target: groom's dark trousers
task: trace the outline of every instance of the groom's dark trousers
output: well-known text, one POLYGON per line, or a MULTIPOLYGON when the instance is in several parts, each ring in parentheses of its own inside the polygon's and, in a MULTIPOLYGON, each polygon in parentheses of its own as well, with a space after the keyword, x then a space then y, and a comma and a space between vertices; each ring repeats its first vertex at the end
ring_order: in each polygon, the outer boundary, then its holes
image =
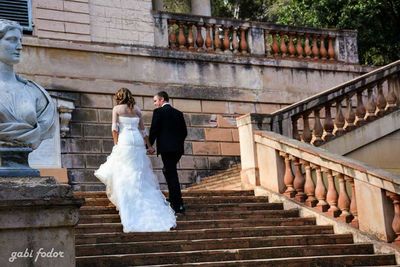
POLYGON ((157 149, 157 155, 161 154, 164 167, 163 168, 163 173, 168 185, 170 203, 173 209, 178 212, 183 208, 183 204, 177 170, 176 166, 184 152, 184 141, 187 135, 187 130, 184 118, 183 113, 168 104, 154 110, 150 129, 149 140, 152 145, 156 141, 157 149))

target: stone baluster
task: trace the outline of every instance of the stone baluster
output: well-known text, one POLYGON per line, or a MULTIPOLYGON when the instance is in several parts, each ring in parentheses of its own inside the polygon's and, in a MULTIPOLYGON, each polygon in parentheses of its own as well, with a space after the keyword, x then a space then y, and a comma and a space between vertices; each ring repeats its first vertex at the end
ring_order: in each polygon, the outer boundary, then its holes
POLYGON ((202 35, 202 29, 203 25, 204 24, 201 23, 197 24, 197 32, 196 41, 197 51, 201 52, 204 51, 203 47, 204 43, 204 39, 202 35))
POLYGON ((206 24, 206 38, 205 42, 206 50, 209 52, 213 51, 213 47, 212 43, 213 45, 211 34, 211 29, 212 25, 208 24, 206 24))
POLYGON ((194 44, 193 27, 193 23, 190 22, 186 25, 188 25, 188 36, 187 40, 188 48, 189 51, 194 51, 195 49, 194 44))
POLYGON ((388 90, 387 101, 387 105, 385 110, 388 112, 390 112, 396 109, 398 100, 395 91, 396 81, 394 76, 393 76, 388 79, 388 90))
POLYGON ((339 136, 343 134, 345 132, 343 128, 345 124, 345 119, 343 115, 341 103, 342 100, 340 98, 336 103, 336 115, 334 123, 335 123, 335 128, 333 133, 335 136, 339 136))
POLYGON ((357 94, 357 101, 356 116, 355 125, 358 127, 364 124, 365 122, 364 118, 366 113, 366 110, 363 101, 362 97, 363 99, 362 91, 358 91, 357 94))
POLYGON ((220 25, 214 25, 214 44, 215 52, 221 52, 221 42, 219 34, 219 28, 222 26, 220 25))
POLYGON ((386 190, 386 195, 393 201, 394 211, 394 217, 392 223, 392 228, 396 235, 396 237, 393 242, 398 245, 400 244, 400 196, 395 193, 394 193, 387 191, 386 190))
POLYGON ((340 210, 337 205, 338 203, 338 194, 336 189, 335 184, 334 178, 331 170, 329 169, 324 169, 325 174, 326 172, 328 183, 328 188, 327 195, 326 199, 329 205, 329 208, 327 212, 333 217, 338 217, 340 213, 340 210))
POLYGON ((347 106, 347 110, 345 120, 345 125, 344 129, 347 131, 349 131, 355 128, 355 123, 354 125, 355 119, 355 114, 353 110, 352 101, 352 96, 350 95, 349 94, 346 98, 347 106))
POLYGON ((295 175, 293 183, 294 188, 296 192, 295 199, 300 202, 304 202, 306 198, 306 196, 304 192, 304 189, 305 179, 302 173, 301 166, 301 164, 299 158, 295 157, 294 160, 295 175))
POLYGON ((289 50, 290 57, 295 57, 295 47, 293 41, 293 37, 294 33, 290 32, 289 35, 288 52, 289 50))
POLYGON ((231 53, 230 49, 230 45, 229 30, 230 30, 228 26, 224 26, 224 34, 223 45, 224 53, 231 53))
POLYGON ((302 115, 303 121, 303 126, 302 141, 306 143, 310 143, 312 139, 312 136, 309 124, 309 120, 308 119, 309 113, 307 112, 302 115))
POLYGON ((379 117, 380 117, 384 115, 387 102, 383 93, 383 82, 379 82, 377 86, 377 104, 376 102, 377 110, 375 111, 375 115, 379 117))
POLYGON ((248 52, 248 46, 246 38, 246 35, 247 27, 240 27, 240 42, 239 44, 241 53, 243 54, 247 54, 248 52))
POLYGON ((279 154, 283 157, 284 157, 285 165, 284 182, 286 189, 284 193, 284 195, 288 196, 288 197, 292 198, 295 196, 296 192, 293 186, 294 177, 292 172, 291 165, 291 159, 289 155, 290 154, 284 153, 279 154))
POLYGON ((177 48, 176 44, 177 40, 175 30, 176 21, 174 20, 169 20, 169 46, 171 49, 175 49, 177 48))
POLYGON ((286 57, 287 53, 287 47, 285 41, 285 34, 284 32, 280 32, 280 49, 281 55, 282 57, 286 57))
POLYGON ((264 30, 264 40, 265 54, 267 57, 271 57, 272 45, 271 43, 270 45, 270 38, 269 36, 270 34, 268 30, 264 30))
POLYGON ((232 40, 232 45, 233 53, 236 54, 239 52, 239 43, 237 33, 238 28, 237 27, 233 27, 232 40))
POLYGON ((319 211, 325 212, 328 210, 329 206, 327 202, 326 203, 327 191, 325 185, 323 181, 322 171, 320 166, 315 165, 311 166, 314 167, 316 171, 316 179, 317 177, 316 186, 316 197, 318 200, 318 202, 316 206, 319 211))
POLYGON ((323 142, 322 136, 323 134, 323 128, 320 119, 320 111, 319 109, 315 109, 314 112, 314 121, 313 134, 311 142, 314 146, 320 146, 323 142))
POLYGON ((312 50, 313 58, 314 60, 318 60, 319 58, 319 51, 317 43, 318 35, 313 35, 312 46, 312 50))
POLYGON ((292 128, 293 138, 300 141, 301 140, 298 130, 298 117, 294 117, 292 120, 292 128))
POLYGON ((186 49, 186 38, 184 34, 184 27, 183 29, 184 22, 180 21, 179 24, 179 28, 178 39, 179 49, 183 50, 186 49))
POLYGON ((274 55, 276 58, 279 54, 279 47, 276 37, 277 39, 276 35, 278 35, 274 32, 271 32, 272 38, 272 43, 271 48, 274 55))
POLYGON ((324 133, 322 139, 326 142, 330 140, 333 136, 334 125, 331 114, 331 104, 329 103, 328 102, 325 106, 325 111, 324 128, 324 133))
POLYGON ((375 112, 377 108, 376 107, 375 97, 373 91, 373 87, 369 87, 367 93, 368 91, 368 100, 366 110, 366 114, 364 119, 369 122, 375 119, 376 119, 376 117, 375 112))
POLYGON ((345 179, 343 174, 339 173, 337 176, 339 181, 339 191, 338 206, 341 211, 339 218, 342 221, 348 223, 351 221, 352 217, 350 213, 350 199, 347 193, 345 179))
POLYGON ((326 36, 322 35, 320 37, 320 52, 321 58, 322 60, 326 60, 327 58, 327 51, 325 47, 325 37, 326 36))
POLYGON ((305 35, 305 41, 304 52, 306 56, 307 59, 311 58, 312 51, 310 45, 309 38, 310 40, 310 35, 311 34, 307 33, 305 35))
POLYGON ((299 59, 302 59, 303 57, 304 52, 303 49, 302 42, 302 38, 303 34, 302 33, 298 33, 297 35, 296 46, 296 51, 299 59))
POLYGON ((353 218, 351 222, 351 225, 356 228, 360 227, 359 226, 358 221, 358 215, 356 198, 355 191, 355 186, 354 179, 350 177, 346 176, 345 178, 346 182, 347 180, 351 186, 351 196, 350 211, 351 215, 352 213, 353 218))
POLYGON ((335 60, 335 51, 333 45, 333 41, 334 37, 332 36, 328 36, 328 52, 329 60, 331 61, 335 60))
POLYGON ((311 171, 311 167, 309 162, 302 160, 301 159, 301 163, 302 163, 305 170, 305 175, 304 192, 307 196, 305 203, 307 206, 314 207, 318 201, 317 200, 315 197, 315 187, 314 183, 312 179, 311 171))

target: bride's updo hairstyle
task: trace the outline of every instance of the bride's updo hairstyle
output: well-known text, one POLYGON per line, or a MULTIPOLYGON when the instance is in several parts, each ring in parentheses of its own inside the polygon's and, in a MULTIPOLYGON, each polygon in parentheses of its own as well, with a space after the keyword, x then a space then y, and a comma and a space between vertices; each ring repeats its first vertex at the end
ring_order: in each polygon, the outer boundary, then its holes
POLYGON ((114 97, 116 101, 117 105, 126 104, 127 104, 129 108, 133 109, 133 108, 135 104, 135 100, 132 94, 129 89, 125 88, 121 88, 115 93, 114 97))

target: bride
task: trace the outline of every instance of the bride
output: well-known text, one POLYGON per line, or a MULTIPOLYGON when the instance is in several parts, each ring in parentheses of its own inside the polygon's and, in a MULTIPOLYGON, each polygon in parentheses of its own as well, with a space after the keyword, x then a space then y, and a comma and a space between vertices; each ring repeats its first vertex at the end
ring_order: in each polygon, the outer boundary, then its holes
POLYGON ((176 218, 174 212, 160 190, 157 178, 153 172, 150 160, 146 154, 145 141, 147 145, 149 153, 154 153, 154 149, 150 144, 144 126, 141 112, 139 108, 135 105, 135 101, 130 91, 126 88, 121 88, 116 93, 114 97, 117 104, 113 109, 112 116, 112 134, 114 142, 114 146, 111 153, 108 157, 106 162, 99 167, 95 172, 95 176, 105 184, 107 196, 119 212, 124 232, 136 232, 167 231, 176 226, 176 218))

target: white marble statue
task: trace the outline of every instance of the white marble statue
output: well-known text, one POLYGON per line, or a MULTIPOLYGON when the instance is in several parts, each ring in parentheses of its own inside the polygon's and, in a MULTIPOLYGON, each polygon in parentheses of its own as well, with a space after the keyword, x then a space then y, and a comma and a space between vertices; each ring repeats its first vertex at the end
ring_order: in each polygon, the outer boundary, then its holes
POLYGON ((16 22, 4 19, 0 19, 0 146, 22 146, 36 149, 44 139, 53 137, 56 115, 56 108, 49 94, 39 85, 32 81, 26 80, 18 76, 14 71, 14 65, 20 62, 22 46, 22 27, 16 22))

